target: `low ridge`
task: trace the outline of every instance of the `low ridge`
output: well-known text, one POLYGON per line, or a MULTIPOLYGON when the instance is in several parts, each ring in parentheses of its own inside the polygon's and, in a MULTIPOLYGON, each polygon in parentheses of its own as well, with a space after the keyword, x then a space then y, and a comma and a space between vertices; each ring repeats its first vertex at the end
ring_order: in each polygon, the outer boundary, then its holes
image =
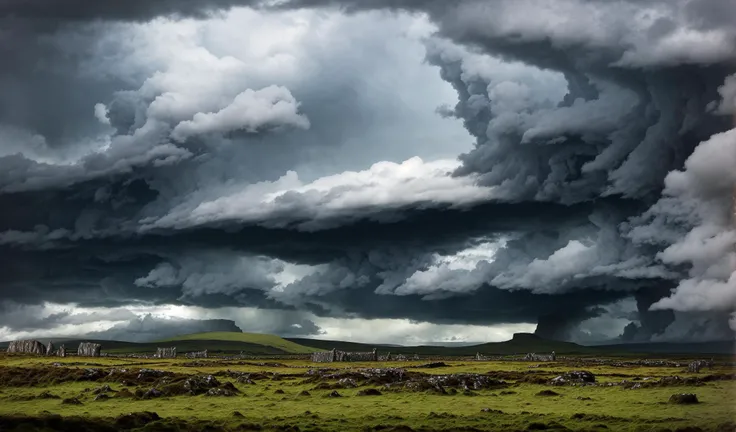
POLYGON ((256 333, 234 332, 210 332, 206 333, 197 333, 184 335, 158 341, 155 343, 169 343, 185 341, 193 342, 194 341, 200 342, 204 345, 206 341, 230 342, 243 343, 266 346, 277 349, 290 354, 305 354, 318 351, 316 348, 304 346, 275 335, 256 333))

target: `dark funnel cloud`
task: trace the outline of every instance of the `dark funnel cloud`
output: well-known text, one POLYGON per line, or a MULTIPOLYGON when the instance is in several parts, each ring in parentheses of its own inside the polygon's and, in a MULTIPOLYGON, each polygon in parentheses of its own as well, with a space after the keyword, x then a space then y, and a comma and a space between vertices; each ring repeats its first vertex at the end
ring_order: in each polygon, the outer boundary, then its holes
MULTIPOLYGON (((729 0, 618 1, 576 0, 422 1, 418 0, 152 1, 113 2, 0 1, 0 55, 9 60, 0 67, 0 109, 0 209, 0 258, 9 269, 0 273, 0 299, 31 307, 48 302, 114 308, 135 304, 257 308, 274 314, 308 312, 320 317, 400 318, 446 324, 537 323, 537 335, 555 339, 574 340, 583 321, 605 319, 609 305, 632 298, 638 309, 620 335, 623 341, 733 338, 729 317, 736 308, 736 235, 732 221, 736 142, 733 115, 736 110, 736 2, 729 0), (425 60, 458 95, 455 106, 393 106, 391 97, 361 88, 363 77, 383 73, 381 32, 340 53, 361 64, 345 68, 317 41, 305 47, 318 72, 299 80, 277 79, 279 70, 251 71, 251 64, 211 51, 182 70, 164 64, 138 65, 138 74, 114 75, 108 65, 125 46, 112 43, 100 52, 98 41, 158 18, 209 18, 237 7, 253 7, 267 15, 319 8, 376 21, 425 16, 437 29, 425 42, 425 60), (456 160, 404 159, 422 152, 420 143, 393 143, 376 133, 402 112, 435 108, 444 121, 461 121, 473 145, 455 152, 456 160), (394 10, 393 19, 375 11, 394 10)), ((112 327, 110 335, 169 331, 150 317, 112 327)), ((304 321, 304 334, 320 333, 315 323, 304 321)))

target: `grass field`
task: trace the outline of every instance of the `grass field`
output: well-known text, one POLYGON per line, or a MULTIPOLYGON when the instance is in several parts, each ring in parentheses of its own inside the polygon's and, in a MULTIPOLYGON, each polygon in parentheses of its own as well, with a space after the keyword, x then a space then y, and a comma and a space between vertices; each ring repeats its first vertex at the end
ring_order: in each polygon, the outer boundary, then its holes
POLYGON ((724 364, 697 374, 687 374, 684 366, 631 366, 610 361, 587 365, 573 359, 553 363, 457 361, 431 368, 421 362, 311 364, 305 361, 244 361, 205 359, 195 361, 111 358, 49 358, 0 355, 0 431, 53 430, 238 431, 242 430, 359 431, 496 431, 555 430, 598 431, 735 431, 736 393, 733 368, 724 364), (585 369, 596 376, 596 385, 551 385, 549 380, 567 371, 585 369), (695 393, 700 403, 689 405, 670 404, 669 397, 676 393, 695 393), (101 392, 109 397, 98 401, 95 390, 107 385, 101 392), (637 389, 624 388, 622 381, 643 386, 637 389), (557 393, 547 396, 537 395, 545 391, 557 393), (335 390, 341 397, 328 397, 335 390), (200 378, 213 375, 216 380, 200 378))

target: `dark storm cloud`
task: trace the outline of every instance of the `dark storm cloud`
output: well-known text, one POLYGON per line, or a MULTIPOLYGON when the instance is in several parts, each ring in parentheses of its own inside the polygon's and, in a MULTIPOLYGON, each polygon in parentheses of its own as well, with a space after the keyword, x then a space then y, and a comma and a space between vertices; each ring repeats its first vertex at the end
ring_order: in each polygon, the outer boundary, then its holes
MULTIPOLYGON (((257 158, 219 136, 168 141, 169 132, 184 123, 195 113, 210 112, 207 98, 171 107, 154 104, 142 89, 109 94, 118 83, 98 82, 75 107, 53 120, 53 108, 29 108, 14 117, 11 109, 24 94, 42 100, 33 90, 50 72, 28 78, 26 91, 0 99, 0 120, 48 136, 50 148, 61 146, 75 135, 95 129, 83 120, 81 107, 104 101, 115 135, 109 151, 71 166, 51 165, 19 155, 0 158, 0 205, 11 210, 0 216, 0 253, 12 270, 0 276, 2 298, 28 304, 50 301, 112 306, 138 302, 223 306, 229 302, 245 306, 305 309, 321 316, 412 319, 436 322, 485 324, 538 321, 540 335, 569 339, 580 322, 604 313, 599 306, 634 295, 638 304, 638 327, 627 327, 626 338, 647 339, 665 334, 687 334, 689 322, 708 327, 709 321, 680 321, 671 310, 648 310, 677 288, 669 308, 707 312, 717 307, 687 294, 701 289, 728 293, 728 259, 717 254, 732 238, 707 243, 709 262, 698 258, 697 242, 682 242, 688 233, 725 232, 723 197, 730 196, 731 177, 710 178, 702 168, 730 137, 713 138, 710 147, 698 144, 731 127, 729 116, 713 115, 714 102, 730 103, 727 76, 733 72, 736 34, 727 18, 736 5, 731 0, 613 2, 573 0, 542 4, 530 1, 466 2, 434 1, 340 1, 296 0, 281 2, 281 8, 339 6, 348 10, 397 9, 426 12, 438 27, 438 36, 428 43, 427 59, 458 92, 458 105, 440 111, 460 119, 477 143, 450 177, 420 162, 399 166, 384 166, 307 185, 292 175, 274 179, 307 153, 302 142, 271 150, 268 143, 248 148, 257 158), (515 78, 481 62, 487 55, 564 77, 570 90, 560 101, 539 100, 545 84, 515 78), (481 239, 497 241, 509 237, 490 262, 481 260, 471 268, 454 268, 437 261, 435 254, 453 257, 481 239), (283 262, 320 267, 281 287, 274 275, 290 271, 283 262), (420 180, 398 178, 387 200, 367 185, 413 170, 420 180), (425 199, 402 201, 396 197, 417 195, 425 199), (287 190, 269 201, 262 197, 287 190)), ((2 44, 9 55, 21 59, 15 71, 30 69, 41 58, 62 66, 39 32, 44 25, 99 20, 147 21, 157 16, 202 16, 248 2, 74 2, 0 2, 0 14, 32 48, 29 55, 2 44)), ((309 120, 309 129, 290 131, 283 140, 306 138, 310 150, 327 134, 351 136, 360 120, 340 128, 326 121, 352 105, 321 104, 316 91, 304 90, 291 103, 305 99, 300 109, 278 116, 280 123, 295 125, 302 111, 309 120)), ((81 88, 79 81, 60 90, 38 89, 62 100, 81 88)), ((13 88, 13 73, 0 81, 13 88)), ((736 300, 723 294, 722 308, 736 300)))
POLYGON ((142 317, 136 317, 124 323, 117 324, 107 330, 87 333, 85 337, 93 339, 139 342, 149 342, 189 334, 209 332, 243 332, 233 321, 221 319, 205 320, 175 318, 171 319, 161 319, 148 314, 142 317))
POLYGON ((1 0, 0 5, 0 17, 7 17, 42 20, 65 21, 84 21, 99 20, 132 21, 146 22, 161 16, 191 17, 204 18, 216 12, 226 10, 234 6, 243 6, 256 5, 263 2, 255 0, 147 0, 135 0, 123 2, 103 2, 92 0, 1 0))

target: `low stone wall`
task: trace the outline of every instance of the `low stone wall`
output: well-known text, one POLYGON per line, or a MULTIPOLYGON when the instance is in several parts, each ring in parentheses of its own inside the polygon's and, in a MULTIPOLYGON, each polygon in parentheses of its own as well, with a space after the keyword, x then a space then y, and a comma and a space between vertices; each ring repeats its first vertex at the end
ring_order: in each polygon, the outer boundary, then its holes
POLYGON ((359 362, 378 361, 378 355, 376 349, 370 352, 345 352, 334 349, 330 351, 312 353, 312 361, 321 363, 330 362, 359 362))
POLYGON ((162 348, 158 347, 157 350, 156 354, 153 356, 156 358, 176 358, 177 354, 177 352, 176 347, 162 348))
POLYGON ((543 362, 550 361, 555 361, 556 359, 556 355, 553 351, 551 355, 540 355, 533 353, 528 353, 522 360, 529 361, 543 362))
POLYGON ((209 351, 205 350, 204 351, 196 352, 190 352, 185 354, 185 357, 193 359, 194 358, 208 358, 208 352, 209 351))
POLYGON ((101 345, 94 343, 82 342, 79 346, 77 352, 77 356, 90 357, 100 357, 101 345))
POLYGON ((34 340, 19 340, 10 342, 7 349, 7 353, 22 353, 40 355, 46 355, 46 348, 41 342, 34 340))
POLYGON ((333 349, 334 350, 322 352, 316 352, 312 354, 312 361, 322 363, 330 362, 334 362, 336 358, 337 351, 333 349))

